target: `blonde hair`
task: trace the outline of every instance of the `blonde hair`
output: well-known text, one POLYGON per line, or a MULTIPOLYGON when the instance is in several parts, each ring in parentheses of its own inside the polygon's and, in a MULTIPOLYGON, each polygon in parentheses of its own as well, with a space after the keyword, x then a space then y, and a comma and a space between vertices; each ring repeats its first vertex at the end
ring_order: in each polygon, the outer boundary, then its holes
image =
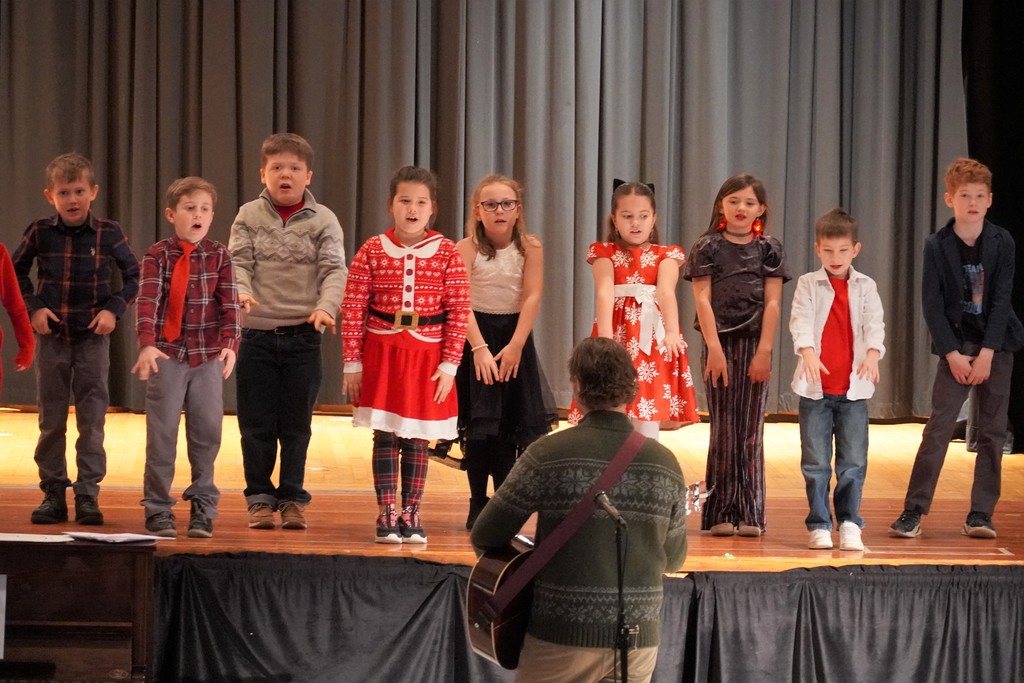
POLYGON ((496 254, 496 248, 493 242, 487 235, 482 221, 473 217, 474 209, 479 203, 481 193, 484 187, 493 184, 503 184, 515 193, 520 210, 512 231, 512 242, 520 253, 525 255, 526 221, 522 210, 523 202, 523 190, 521 185, 514 179, 498 174, 488 174, 480 180, 471 196, 466 227, 466 233, 476 245, 479 252, 483 254, 489 260, 494 258, 496 254))

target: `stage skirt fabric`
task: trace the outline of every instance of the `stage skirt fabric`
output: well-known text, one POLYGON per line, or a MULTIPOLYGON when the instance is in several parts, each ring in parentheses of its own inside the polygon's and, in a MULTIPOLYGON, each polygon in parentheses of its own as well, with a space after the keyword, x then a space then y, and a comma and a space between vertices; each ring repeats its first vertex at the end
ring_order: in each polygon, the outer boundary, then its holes
POLYGON ((378 334, 368 331, 366 336, 360 400, 354 410, 353 425, 394 433, 401 438, 440 439, 455 439, 457 435, 458 398, 455 386, 442 404, 435 402, 434 397, 437 382, 430 380, 441 362, 441 344, 421 340, 404 331, 392 334, 378 334))
MULTIPOLYGON (((558 419, 557 410, 553 396, 539 362, 531 333, 523 347, 517 377, 506 382, 497 382, 487 385, 476 379, 472 352, 468 343, 464 347, 463 357, 457 378, 459 405, 459 437, 472 440, 484 440, 490 437, 497 437, 523 448, 550 431, 558 419)), ((515 331, 520 313, 496 314, 473 311, 478 327, 491 352, 496 355, 509 343, 515 331)))

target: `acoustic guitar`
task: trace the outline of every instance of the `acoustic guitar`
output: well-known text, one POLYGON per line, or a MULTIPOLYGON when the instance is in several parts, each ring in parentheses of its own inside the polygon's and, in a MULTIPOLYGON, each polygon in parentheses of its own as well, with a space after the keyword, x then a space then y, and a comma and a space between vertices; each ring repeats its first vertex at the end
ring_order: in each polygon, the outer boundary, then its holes
MULTIPOLYGON (((500 549, 487 551, 479 559, 469 576, 466 603, 467 630, 471 647, 478 654, 507 669, 517 669, 520 654, 529 619, 533 597, 532 582, 516 595, 505 610, 489 623, 480 612, 497 591, 522 565, 533 550, 533 542, 528 538, 518 534, 508 546, 500 549)), ((701 510, 704 501, 712 492, 704 489, 704 481, 699 481, 687 487, 686 492, 685 510, 687 515, 701 510)))

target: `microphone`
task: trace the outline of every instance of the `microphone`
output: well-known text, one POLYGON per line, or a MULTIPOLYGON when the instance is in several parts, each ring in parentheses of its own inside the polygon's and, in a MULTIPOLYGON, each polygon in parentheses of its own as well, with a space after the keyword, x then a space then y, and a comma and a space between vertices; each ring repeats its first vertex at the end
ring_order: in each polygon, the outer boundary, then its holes
POLYGON ((612 504, 604 491, 600 491, 595 495, 594 502, 598 505, 611 517, 616 524, 626 529, 627 524, 618 511, 612 504))

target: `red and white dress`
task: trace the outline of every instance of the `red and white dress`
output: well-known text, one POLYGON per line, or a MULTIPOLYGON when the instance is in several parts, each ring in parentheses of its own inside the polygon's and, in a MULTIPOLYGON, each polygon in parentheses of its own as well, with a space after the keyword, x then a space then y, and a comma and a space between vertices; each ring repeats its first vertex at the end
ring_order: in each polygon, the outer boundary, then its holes
POLYGON ((462 354, 470 308, 468 280, 464 264, 454 242, 431 230, 422 241, 408 248, 399 242, 393 228, 368 240, 356 254, 351 264, 342 309, 342 337, 345 372, 362 372, 361 397, 354 410, 353 424, 392 433, 402 438, 433 439, 456 439, 458 404, 455 387, 441 405, 433 401, 436 383, 429 380, 437 369, 455 376, 462 354), (405 330, 377 314, 394 315, 399 312, 416 314, 429 322, 405 330))
MULTIPOLYGON (((648 248, 624 248, 615 243, 596 242, 590 245, 587 260, 590 264, 600 258, 609 258, 613 264, 614 298, 612 325, 614 339, 624 346, 633 360, 638 376, 638 395, 626 409, 630 419, 661 422, 663 428, 674 428, 699 421, 697 407, 688 359, 685 352, 674 358, 660 351, 665 333, 664 321, 655 299, 657 277, 660 264, 666 260, 676 261, 679 268, 685 263, 685 254, 679 246, 653 244, 648 248)), ((574 402, 567 417, 574 425, 583 417, 574 402)), ((591 336, 598 336, 596 321, 591 336)))

